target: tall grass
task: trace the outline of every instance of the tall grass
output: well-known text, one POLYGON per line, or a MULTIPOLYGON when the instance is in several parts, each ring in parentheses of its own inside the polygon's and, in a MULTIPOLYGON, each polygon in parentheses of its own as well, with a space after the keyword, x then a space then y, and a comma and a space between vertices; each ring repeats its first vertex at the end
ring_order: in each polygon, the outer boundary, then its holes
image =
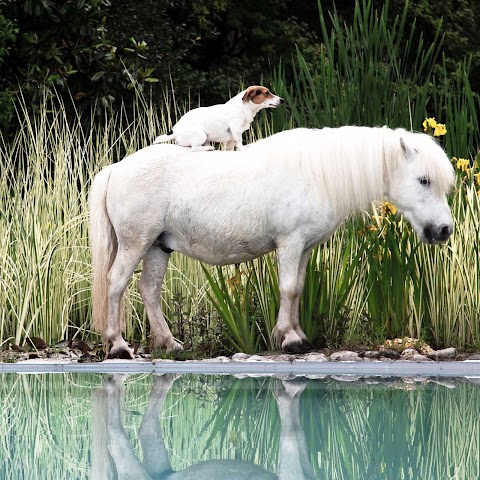
MULTIPOLYGON (((349 124, 401 126, 420 131, 423 118, 433 116, 447 125, 447 133, 441 141, 448 154, 469 159, 472 167, 468 183, 461 172, 451 203, 457 229, 446 246, 429 247, 418 244, 417 236, 405 225, 399 226, 396 218, 367 217, 350 219, 325 245, 315 249, 308 266, 300 313, 302 327, 316 346, 408 334, 432 341, 437 346, 476 347, 480 346, 478 249, 480 205, 473 174, 479 171, 474 164, 480 137, 478 119, 480 100, 469 84, 469 60, 460 63, 456 72, 448 74, 441 56, 442 38, 440 25, 432 44, 426 44, 416 25, 406 25, 407 8, 389 25, 387 3, 377 12, 370 1, 356 2, 353 24, 345 26, 335 12, 324 12, 319 1, 322 42, 316 68, 310 68, 299 50, 294 57, 294 83, 287 83, 281 66, 276 70, 273 90, 287 99, 286 107, 259 116, 245 138, 251 141, 283 129, 299 126, 323 127, 349 124), (366 223, 377 222, 377 231, 359 235, 366 223)), ((124 109, 93 122, 91 129, 84 130, 79 116, 68 119, 65 106, 53 100, 45 100, 38 116, 31 118, 19 102, 20 128, 12 141, 0 140, 0 281, 0 344, 21 344, 30 336, 40 336, 50 343, 75 336, 90 337, 90 288, 91 272, 87 230, 87 193, 94 174, 103 167, 147 145, 160 132, 167 131, 186 108, 195 106, 193 101, 180 101, 167 92, 157 108, 152 100, 139 97, 130 114, 124 109)), ((228 330, 223 349, 254 351, 273 348, 272 333, 279 302, 275 255, 241 266, 239 279, 233 269, 203 269, 198 262, 173 253, 160 300, 174 332, 190 349, 197 341, 224 340, 219 326, 228 330)), ((145 341, 149 334, 148 322, 137 290, 138 272, 126 294, 126 339, 145 341)))
POLYGON ((455 221, 455 231, 446 249, 433 249, 421 248, 417 265, 418 273, 418 286, 424 291, 424 311, 418 314, 424 316, 435 344, 444 345, 480 345, 480 259, 478 253, 480 234, 480 196, 475 185, 469 180, 461 182, 453 197, 453 210, 455 221))
MULTIPOLYGON (((90 301, 91 265, 88 238, 88 211, 87 196, 93 176, 104 166, 112 163, 150 143, 156 132, 166 129, 164 122, 171 113, 163 109, 158 116, 152 106, 136 105, 132 119, 127 119, 124 111, 106 118, 86 132, 78 118, 67 118, 67 109, 60 103, 46 99, 37 117, 31 118, 23 108, 17 112, 23 123, 12 141, 0 143, 0 160, 2 167, 0 185, 0 344, 23 344, 29 336, 39 336, 50 344, 63 339, 77 336, 90 338, 90 301)), ((162 301, 166 313, 174 316, 173 297, 179 297, 189 302, 187 311, 196 316, 201 309, 213 312, 205 291, 206 280, 200 266, 182 256, 173 255, 165 280, 162 301)), ((126 295, 126 334, 129 339, 145 340, 148 333, 147 319, 137 289, 138 273, 126 295)), ((206 322, 215 322, 214 316, 208 314, 206 322)))
POLYGON ((4 174, 0 182, 0 229, 2 233, 0 248, 1 317, 0 328, 2 341, 20 344, 28 335, 35 334, 50 341, 64 338, 69 327, 88 329, 88 310, 90 281, 90 272, 86 224, 88 211, 85 192, 93 173, 94 163, 97 159, 111 160, 108 153, 113 143, 100 137, 95 146, 87 140, 83 146, 84 137, 80 125, 68 126, 60 108, 49 116, 45 107, 41 116, 31 120, 24 114, 22 127, 11 144, 2 146, 0 153, 4 174))

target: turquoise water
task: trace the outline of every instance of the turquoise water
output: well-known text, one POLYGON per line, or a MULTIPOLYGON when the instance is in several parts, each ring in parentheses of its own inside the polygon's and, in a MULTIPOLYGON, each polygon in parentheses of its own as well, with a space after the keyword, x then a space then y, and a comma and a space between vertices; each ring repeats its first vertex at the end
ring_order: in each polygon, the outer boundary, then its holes
POLYGON ((281 379, 269 377, 241 378, 216 375, 162 375, 52 374, 34 375, 0 374, 0 479, 52 480, 169 479, 289 479, 480 479, 480 386, 477 379, 387 379, 350 377, 313 379, 281 379))

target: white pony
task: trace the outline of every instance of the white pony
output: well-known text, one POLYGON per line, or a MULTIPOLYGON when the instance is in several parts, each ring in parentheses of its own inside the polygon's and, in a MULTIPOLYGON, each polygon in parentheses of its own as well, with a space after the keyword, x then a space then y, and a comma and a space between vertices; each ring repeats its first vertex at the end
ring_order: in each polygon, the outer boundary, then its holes
POLYGON ((276 249, 279 266, 280 307, 274 334, 276 343, 288 352, 305 352, 311 347, 299 324, 299 305, 309 255, 313 247, 326 241, 352 211, 368 207, 373 200, 389 199, 413 226, 422 241, 431 244, 446 241, 453 231, 453 223, 446 197, 454 182, 453 167, 441 147, 428 135, 386 128, 342 127, 334 129, 295 129, 279 133, 257 142, 240 152, 211 151, 191 153, 190 149, 173 145, 154 145, 147 147, 104 169, 95 177, 90 194, 90 232, 93 266, 92 302, 94 326, 103 336, 111 357, 131 358, 132 352, 122 335, 121 299, 134 270, 143 258, 143 267, 139 287, 151 326, 151 334, 155 346, 169 352, 183 349, 174 339, 161 311, 159 300, 163 279, 171 252, 176 251, 210 264, 221 265, 245 262, 276 249))

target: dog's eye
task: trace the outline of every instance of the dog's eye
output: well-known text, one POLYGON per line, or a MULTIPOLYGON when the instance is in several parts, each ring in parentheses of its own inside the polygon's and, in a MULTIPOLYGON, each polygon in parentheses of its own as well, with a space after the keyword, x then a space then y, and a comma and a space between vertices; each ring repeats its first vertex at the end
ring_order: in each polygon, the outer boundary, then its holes
POLYGON ((426 176, 425 176, 418 178, 419 183, 424 186, 429 186, 431 182, 430 183, 430 179, 426 176))
POLYGON ((258 95, 262 94, 262 91, 261 90, 257 90, 256 93, 256 95, 258 95))

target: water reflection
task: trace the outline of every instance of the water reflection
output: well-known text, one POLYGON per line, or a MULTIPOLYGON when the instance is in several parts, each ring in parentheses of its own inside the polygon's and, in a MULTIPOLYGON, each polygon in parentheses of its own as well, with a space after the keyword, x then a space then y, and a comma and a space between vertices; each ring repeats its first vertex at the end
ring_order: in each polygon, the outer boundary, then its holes
POLYGON ((216 375, 146 375, 54 374, 34 375, 0 374, 0 480, 52 480, 181 479, 317 479, 339 480, 410 479, 480 479, 480 378, 388 378, 349 376, 314 378, 235 377, 216 375))
POLYGON ((94 457, 92 475, 93 480, 122 479, 139 479, 143 480, 158 479, 206 479, 231 480, 256 479, 260 480, 281 479, 309 480, 315 478, 308 458, 304 431, 300 424, 300 397, 308 382, 304 381, 274 379, 273 394, 277 406, 280 423, 279 458, 277 474, 268 471, 259 465, 238 459, 213 459, 196 463, 182 470, 174 472, 170 460, 170 455, 165 445, 160 420, 166 398, 176 379, 176 375, 167 374, 153 377, 153 383, 149 400, 140 426, 138 435, 144 460, 140 460, 128 438, 122 422, 121 399, 125 375, 114 375, 104 379, 102 387, 94 395, 94 457))

